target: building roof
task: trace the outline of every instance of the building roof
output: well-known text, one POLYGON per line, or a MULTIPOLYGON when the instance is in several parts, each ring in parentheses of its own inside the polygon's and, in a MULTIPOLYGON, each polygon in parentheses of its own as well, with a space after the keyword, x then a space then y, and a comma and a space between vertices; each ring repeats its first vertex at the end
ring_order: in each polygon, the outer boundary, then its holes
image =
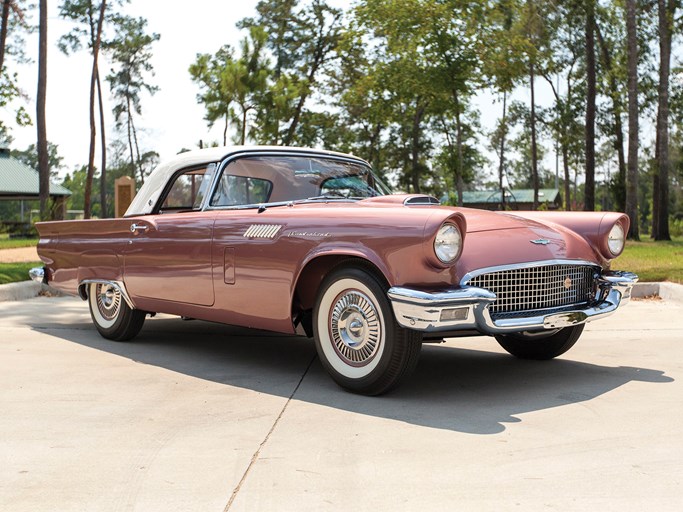
MULTIPOLYGON (((501 194, 500 190, 490 190, 486 191, 463 191, 463 204, 486 203, 492 203, 496 204, 501 203, 501 194)), ((506 189, 505 194, 506 203, 533 203, 533 189, 506 189)), ((548 202, 554 202, 558 199, 559 193, 559 189, 539 189, 538 196, 539 203, 548 202)))
MULTIPOLYGON (((0 148, 0 198, 30 198, 39 196, 39 175, 38 171, 11 157, 8 149, 4 148, 0 148)), ((58 184, 50 183, 50 196, 70 196, 72 192, 58 184)))

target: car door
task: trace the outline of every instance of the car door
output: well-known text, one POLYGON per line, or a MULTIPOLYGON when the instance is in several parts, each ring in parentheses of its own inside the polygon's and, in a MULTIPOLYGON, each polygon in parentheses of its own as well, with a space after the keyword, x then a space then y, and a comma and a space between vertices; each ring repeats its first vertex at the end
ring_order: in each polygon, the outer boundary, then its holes
POLYGON ((214 290, 212 276, 211 245, 215 212, 204 212, 200 210, 203 195, 208 188, 215 166, 211 164, 183 170, 172 178, 154 214, 130 218, 130 236, 124 259, 124 278, 127 289, 132 296, 206 306, 214 304, 214 290))

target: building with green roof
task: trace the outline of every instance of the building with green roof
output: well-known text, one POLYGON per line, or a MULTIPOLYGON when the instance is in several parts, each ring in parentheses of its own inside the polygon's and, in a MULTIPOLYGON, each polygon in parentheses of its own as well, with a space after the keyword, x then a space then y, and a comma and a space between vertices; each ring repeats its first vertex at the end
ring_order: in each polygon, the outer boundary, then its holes
MULTIPOLYGON (((473 208, 493 210, 500 210, 502 205, 500 190, 487 190, 483 191, 463 191, 463 206, 473 208)), ((533 197, 534 193, 533 189, 505 189, 505 205, 507 209, 518 210, 529 210, 533 209, 533 197)), ((562 199, 559 189, 539 189, 538 194, 538 204, 550 210, 555 210, 560 208, 562 204, 562 199)), ((442 203, 447 202, 448 198, 444 196, 442 203)))
MULTIPOLYGON (((38 171, 12 157, 8 148, 0 148, 0 201, 18 201, 22 210, 22 225, 23 223, 23 201, 34 201, 39 200, 39 175, 38 171)), ((69 190, 58 184, 50 183, 49 195, 53 203, 52 211, 55 218, 64 218, 66 207, 66 201, 71 194, 69 190)), ((4 224, 8 224, 7 219, 0 219, 4 224)))

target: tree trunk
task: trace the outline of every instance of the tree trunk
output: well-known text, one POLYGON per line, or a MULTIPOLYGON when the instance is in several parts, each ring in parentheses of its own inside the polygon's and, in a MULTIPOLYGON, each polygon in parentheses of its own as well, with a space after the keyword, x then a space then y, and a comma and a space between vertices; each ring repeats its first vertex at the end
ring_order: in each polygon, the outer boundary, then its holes
POLYGON ((97 27, 95 42, 92 49, 93 61, 91 76, 90 95, 90 107, 89 111, 90 117, 90 144, 88 165, 84 197, 84 218, 89 219, 92 213, 91 198, 94 173, 95 143, 96 136, 95 115, 95 102, 96 84, 98 72, 98 58, 101 41, 102 29, 106 7, 106 0, 102 0, 97 27))
POLYGON ((50 216, 49 205, 49 191, 50 183, 48 153, 46 129, 46 103, 47 81, 47 46, 48 42, 47 27, 48 21, 47 0, 40 0, 39 7, 39 43, 37 105, 36 117, 37 121, 37 139, 40 209, 41 220, 49 220, 50 216))
POLYGON ((136 167, 134 155, 133 139, 132 126, 132 116, 130 112, 130 96, 128 95, 126 96, 127 108, 127 134, 129 150, 131 167, 131 177, 136 180, 136 167))
POLYGON ((420 177, 419 154, 419 144, 421 132, 421 124, 425 109, 425 107, 419 103, 420 100, 418 99, 416 110, 413 120, 413 124, 411 132, 411 176, 413 191, 413 193, 420 193, 420 177))
POLYGON ((570 169, 569 162, 568 147, 565 140, 565 143, 561 145, 562 149, 562 154, 564 174, 564 178, 565 210, 570 212, 572 208, 571 203, 571 188, 570 169))
POLYGON ((105 120, 103 106, 103 100, 101 82, 98 71, 97 76, 97 88, 100 119, 101 160, 100 193, 101 215, 102 218, 106 218, 109 216, 107 211, 106 188, 106 160, 107 156, 106 149, 106 143, 105 120))
POLYGON ((0 72, 1 74, 4 64, 4 58, 5 54, 6 42, 8 31, 9 13, 11 0, 3 0, 0 27, 0 72))
POLYGON ((225 120, 223 134, 223 145, 226 146, 227 144, 227 135, 229 124, 229 116, 227 112, 226 111, 225 120))
POLYGON ((456 167, 456 181, 455 181, 457 196, 457 205, 463 207, 463 191, 464 187, 463 172, 463 153, 462 130, 460 106, 459 96, 457 90, 453 88, 453 96, 455 104, 456 124, 456 141, 457 155, 458 157, 456 167))
POLYGON ((132 131, 133 138, 135 150, 136 167, 139 173, 140 177, 140 181, 141 185, 144 185, 145 178, 144 176, 138 141, 136 129, 134 125, 134 120, 131 114, 130 124, 132 131))
POLYGON ((307 78, 307 85, 304 89, 304 91, 301 95, 295 109, 293 117, 284 139, 283 140, 283 145, 288 146, 293 143, 296 132, 304 106, 310 92, 309 88, 313 86, 318 68, 322 60, 322 56, 320 56, 320 61, 317 55, 307 78))
POLYGON ((669 84, 672 28, 676 5, 673 0, 658 0, 659 34, 660 60, 658 94, 658 110, 656 126, 656 152, 657 170, 655 175, 653 191, 653 221, 651 237, 655 240, 671 240, 668 225, 669 210, 668 206, 669 198, 668 190, 669 180, 669 140, 668 127, 669 105, 669 84))
POLYGON ((630 219, 629 238, 635 240, 639 240, 638 197, 638 153, 639 149, 638 128, 638 90, 637 85, 638 75, 637 71, 638 59, 638 53, 636 11, 636 0, 626 0, 627 53, 628 114, 629 136, 627 171, 626 212, 630 219))
POLYGON ((586 0, 586 16, 585 39, 586 61, 587 91, 586 99, 585 154, 585 180, 584 211, 595 211, 595 129, 596 107, 596 67, 594 34, 595 18, 595 7, 594 0, 586 0))
POLYGON ((536 124, 535 97, 535 66, 533 61, 529 65, 530 87, 530 99, 531 103, 530 114, 531 118, 530 120, 531 130, 532 172, 533 204, 533 209, 536 210, 539 204, 538 197, 539 186, 538 167, 538 152, 537 147, 536 124))
POLYGON ((246 139, 246 131, 247 115, 248 109, 243 106, 242 109, 243 114, 242 117, 241 138, 241 145, 245 145, 246 139))
POLYGON ((506 109, 507 105, 507 91, 503 91, 503 111, 501 121, 500 147, 499 154, 499 166, 498 170, 499 186, 501 197, 501 209, 505 210, 506 208, 504 184, 503 182, 504 178, 505 158, 505 146, 507 130, 507 113, 506 109))

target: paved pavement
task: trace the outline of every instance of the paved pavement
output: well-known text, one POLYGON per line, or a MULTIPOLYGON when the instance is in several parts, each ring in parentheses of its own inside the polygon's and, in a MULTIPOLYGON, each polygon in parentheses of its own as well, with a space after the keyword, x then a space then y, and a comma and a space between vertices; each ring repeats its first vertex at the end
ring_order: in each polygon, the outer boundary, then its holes
POLYGON ((91 325, 86 305, 76 298, 41 298, 0 304, 0 511, 127 511, 452 510, 479 511, 522 510, 679 511, 683 497, 683 303, 664 300, 634 301, 611 318, 589 325, 579 343, 561 359, 544 363, 518 361, 502 352, 491 338, 467 338, 425 348, 415 376, 395 393, 374 399, 341 392, 323 372, 311 341, 167 317, 149 319, 137 341, 129 343, 108 342, 99 337, 91 325))
POLYGON ((0 250, 0 263, 27 262, 38 262, 41 260, 38 256, 36 247, 26 247, 20 248, 4 249, 0 250))

